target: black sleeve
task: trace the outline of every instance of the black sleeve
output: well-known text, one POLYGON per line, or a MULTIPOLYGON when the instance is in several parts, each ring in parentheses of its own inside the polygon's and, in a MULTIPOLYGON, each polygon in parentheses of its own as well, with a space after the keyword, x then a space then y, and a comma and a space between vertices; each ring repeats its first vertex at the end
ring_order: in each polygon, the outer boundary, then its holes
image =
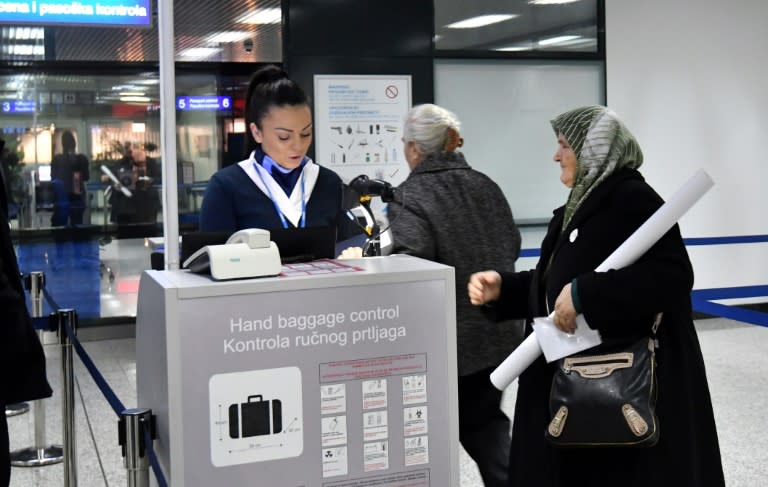
POLYGON ((529 308, 530 287, 533 280, 534 270, 529 271, 511 272, 499 272, 502 279, 501 293, 499 299, 495 302, 484 307, 484 313, 496 321, 512 319, 522 319, 529 318, 533 312, 529 308))
MULTIPOLYGON (((676 224, 641 257, 634 263, 624 268, 600 273, 591 272, 578 276, 578 291, 584 315, 590 326, 608 335, 647 332, 656 313, 673 310, 679 307, 681 302, 688 299, 693 285, 693 270, 678 227, 676 224)), ((638 228, 661 206, 658 197, 649 187, 647 191, 635 191, 624 197, 626 209, 622 217, 634 222, 638 228)))

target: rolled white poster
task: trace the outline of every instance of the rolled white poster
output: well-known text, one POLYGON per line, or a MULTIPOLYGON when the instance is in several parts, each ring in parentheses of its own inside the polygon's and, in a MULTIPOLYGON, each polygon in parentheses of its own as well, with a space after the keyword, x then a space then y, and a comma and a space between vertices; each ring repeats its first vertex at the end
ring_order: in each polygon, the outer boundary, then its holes
MULTIPOLYGON (((620 269, 633 263, 653 246, 715 183, 704 170, 700 170, 682 186, 642 225, 603 262, 594 271, 605 272, 611 269, 620 269)), ((490 377, 492 383, 498 390, 503 390, 525 370, 543 352, 539 342, 539 334, 535 333, 528 336, 492 373, 490 377)), ((590 344, 580 349, 575 349, 570 353, 576 353, 595 345, 590 344)))
POLYGON ((493 385, 499 390, 503 390, 516 378, 532 363, 542 354, 541 348, 536 338, 535 334, 531 334, 491 373, 490 378, 493 385))
POLYGON ((669 200, 664 204, 623 243, 599 266, 594 271, 599 272, 605 272, 611 269, 620 269, 633 263, 652 247, 665 233, 670 230, 688 210, 714 185, 714 181, 705 171, 701 169, 675 192, 669 200))
POLYGON ((122 185, 118 178, 114 174, 107 166, 101 164, 100 168, 103 173, 108 176, 118 190, 119 189, 126 197, 132 197, 132 193, 129 189, 122 185))

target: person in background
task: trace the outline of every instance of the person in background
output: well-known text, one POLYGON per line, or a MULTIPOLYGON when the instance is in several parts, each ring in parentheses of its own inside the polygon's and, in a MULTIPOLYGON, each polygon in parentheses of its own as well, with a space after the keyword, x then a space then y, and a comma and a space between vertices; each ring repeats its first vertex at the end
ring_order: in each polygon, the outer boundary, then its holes
POLYGON ((137 223, 156 223, 158 212, 161 208, 160 197, 158 192, 154 185, 160 184, 162 176, 161 168, 158 162, 147 155, 145 150, 141 148, 137 148, 132 150, 132 157, 131 176, 134 183, 133 189, 134 195, 134 205, 135 209, 134 220, 137 223))
MULTIPOLYGON (((490 267, 504 269, 512 273, 521 248, 521 237, 508 202, 499 186, 484 174, 471 168, 462 153, 456 150, 464 144, 460 135, 460 123, 455 114, 439 106, 424 104, 412 108, 406 118, 403 137, 405 157, 411 171, 408 177, 397 189, 396 198, 388 207, 393 253, 408 254, 455 267, 456 290, 464 289, 471 273, 490 267)), ((510 421, 501 409, 502 393, 491 384, 489 375, 519 342, 522 334, 513 322, 497 322, 488 318, 476 307, 472 306, 465 292, 456 292, 458 369, 459 433, 461 444, 476 463, 485 487, 501 487, 506 485, 510 442, 510 421)), ((362 248, 350 248, 341 253, 345 257, 361 257, 362 248)))
MULTIPOLYGON (((467 290, 472 304, 491 306, 500 317, 525 318, 531 323, 534 316, 547 316, 554 309, 554 325, 564 333, 576 330, 575 315, 582 313, 590 327, 599 331, 604 342, 629 343, 651 334, 656 315, 663 313, 657 336, 658 415, 660 438, 655 446, 645 448, 607 447, 578 449, 556 448, 547 442, 544 433, 550 421, 548 398, 557 361, 548 365, 542 355, 519 376, 510 461, 510 486, 612 487, 617 485, 633 487, 722 487, 724 481, 715 423, 702 354, 692 319, 691 295, 693 270, 677 225, 670 229, 647 253, 625 268, 600 273, 593 271, 664 203, 661 198, 646 182, 638 170, 644 158, 637 141, 613 111, 601 106, 589 106, 563 113, 551 121, 559 145, 553 159, 561 167, 560 181, 571 190, 565 205, 556 209, 541 247, 541 257, 533 272, 485 271, 471 275, 467 290)), ((533 332, 528 324, 526 334, 533 332)))
POLYGON ((51 165, 51 177, 59 195, 55 204, 52 219, 52 226, 78 225, 83 223, 83 216, 86 206, 86 194, 85 185, 90 176, 88 160, 85 155, 76 152, 76 140, 71 131, 65 130, 61 136, 62 153, 54 156, 51 165))
MULTIPOLYGON (((144 149, 126 144, 126 153, 119 163, 112 171, 123 186, 131 191, 132 195, 128 197, 115 187, 110 194, 111 214, 110 221, 119 224, 146 223, 155 223, 161 206, 158 191, 153 185, 160 184, 162 176, 161 168, 158 162, 147 155, 144 149)), ((102 176, 102 181, 109 182, 108 176, 102 176)))
MULTIPOLYGON (((11 238, 8 220, 6 187, 3 174, 0 170, 0 487, 7 487, 10 483, 10 460, 8 428, 5 410, 5 405, 49 397, 53 394, 46 377, 45 357, 37 334, 34 329, 26 306, 24 290, 20 278, 20 274, 11 238)), ((0 140, 0 153, 4 146, 4 141, 0 140)))
POLYGON ((267 229, 324 226, 337 227, 337 239, 342 239, 353 232, 343 204, 342 181, 336 173, 315 163, 306 155, 313 138, 312 115, 308 98, 300 86, 278 67, 270 65, 259 70, 253 75, 247 90, 245 102, 248 158, 218 171, 211 178, 205 192, 200 215, 200 230, 204 232, 232 232, 248 228, 267 229))
POLYGON ((16 217, 17 211, 17 206, 13 196, 13 187, 12 180, 14 169, 19 163, 19 159, 17 154, 10 152, 5 146, 5 141, 0 138, 0 176, 4 177, 4 185, 3 189, 6 195, 9 215, 12 219, 16 217))

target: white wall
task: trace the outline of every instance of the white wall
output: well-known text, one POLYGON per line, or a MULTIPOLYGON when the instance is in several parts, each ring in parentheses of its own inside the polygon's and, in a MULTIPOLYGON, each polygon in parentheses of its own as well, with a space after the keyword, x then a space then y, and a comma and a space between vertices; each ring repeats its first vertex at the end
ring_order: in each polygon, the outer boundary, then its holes
POLYGON ((503 189, 517 221, 536 220, 546 222, 551 218, 552 210, 564 204, 569 191, 559 182, 560 168, 552 159, 556 146, 556 139, 548 120, 573 107, 603 102, 602 63, 584 62, 481 60, 436 60, 435 65, 435 102, 455 112, 462 123, 462 136, 466 142, 462 149, 470 165, 491 177, 503 189))
MULTIPOLYGON (((715 179, 715 187, 680 221, 684 237, 768 235, 768 162, 765 157, 768 138, 768 31, 768 2, 761 0, 694 0, 671 2, 667 0, 608 0, 606 4, 606 45, 607 101, 637 137, 645 154, 645 162, 640 171, 665 199, 701 167, 715 179)), ((768 284, 768 243, 689 248, 696 270, 696 288, 768 284)))

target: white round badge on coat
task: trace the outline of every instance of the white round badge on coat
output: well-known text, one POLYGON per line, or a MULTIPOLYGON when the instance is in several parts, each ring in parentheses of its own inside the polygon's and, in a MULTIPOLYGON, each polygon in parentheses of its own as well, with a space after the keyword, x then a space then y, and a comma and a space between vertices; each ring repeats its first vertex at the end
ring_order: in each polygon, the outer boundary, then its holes
POLYGON ((578 229, 574 229, 570 234, 569 239, 572 244, 577 238, 578 236, 578 229))

